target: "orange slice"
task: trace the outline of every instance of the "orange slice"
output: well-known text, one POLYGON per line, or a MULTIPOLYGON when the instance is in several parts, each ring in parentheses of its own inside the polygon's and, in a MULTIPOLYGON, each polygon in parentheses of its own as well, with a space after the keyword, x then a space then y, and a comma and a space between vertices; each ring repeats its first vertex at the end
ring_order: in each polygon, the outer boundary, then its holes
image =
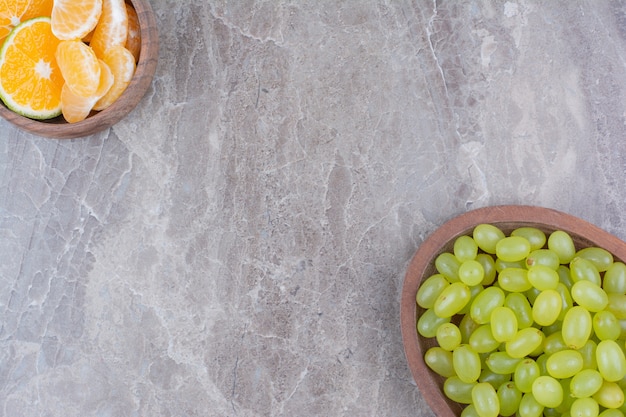
POLYGON ((96 103, 93 110, 103 110, 109 106, 121 96, 130 83, 134 74, 136 66, 132 53, 122 46, 114 46, 106 51, 102 59, 110 68, 114 76, 114 83, 107 93, 96 103))
POLYGON ((61 112, 60 98, 62 86, 64 82, 55 59, 55 52, 60 41, 52 34, 50 18, 46 17, 40 17, 25 21, 17 26, 6 39, 0 51, 0 97, 8 108, 24 116, 35 119, 48 119, 58 116, 61 112))
POLYGON ((103 11, 102 0, 54 0, 54 4, 51 13, 52 31, 60 40, 72 40, 81 39, 94 29, 103 11))
POLYGON ((58 65, 65 82, 74 93, 84 97, 89 97, 95 94, 100 82, 100 67, 97 57, 91 48, 79 40, 68 40, 60 42, 57 48, 55 56, 58 65))
POLYGON ((0 45, 13 28, 25 21, 32 18, 46 16, 50 16, 53 4, 53 0, 0 0, 0 45))
POLYGON ((106 50, 114 46, 125 46, 128 34, 128 15, 124 0, 103 0, 102 14, 91 38, 90 45, 93 49, 98 57, 102 58, 106 50))
POLYGON ((125 47, 132 53, 135 58, 135 61, 138 62, 141 48, 141 33, 139 21, 138 16, 134 8, 130 4, 126 3, 127 12, 128 16, 128 35, 125 47))
POLYGON ((84 120, 89 114, 98 100, 106 94, 113 84, 114 78, 112 71, 104 61, 98 60, 101 68, 100 75, 100 82, 97 90, 94 96, 88 97, 83 97, 74 93, 67 84, 64 84, 61 94, 61 103, 63 118, 69 123, 75 123, 84 120))

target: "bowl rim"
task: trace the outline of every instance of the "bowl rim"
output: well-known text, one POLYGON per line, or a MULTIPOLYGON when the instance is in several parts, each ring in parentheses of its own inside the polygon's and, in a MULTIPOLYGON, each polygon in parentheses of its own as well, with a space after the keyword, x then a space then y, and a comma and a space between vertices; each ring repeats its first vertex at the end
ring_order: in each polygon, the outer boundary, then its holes
POLYGON ((458 417, 464 407, 446 399, 441 388, 443 379, 429 369, 423 359, 424 352, 416 328, 418 309, 415 299, 417 291, 429 268, 434 268, 432 264, 435 256, 445 250, 451 250, 451 242, 457 237, 472 231, 475 226, 481 223, 495 224, 507 231, 523 226, 534 226, 546 231, 563 230, 573 235, 578 246, 600 246, 611 252, 616 260, 626 260, 626 242, 587 221, 572 215, 550 208, 527 205, 497 205, 475 209, 461 214, 445 222, 427 237, 418 248, 409 263, 402 287, 400 313, 401 331, 407 364, 422 395, 436 415, 442 417, 458 417))
POLYGON ((139 61, 137 63, 135 73, 129 85, 119 98, 109 107, 88 117, 84 120, 76 123, 67 123, 61 116, 48 120, 38 120, 28 118, 12 111, 0 99, 0 116, 21 130, 47 138, 58 139, 72 139, 91 135, 111 127, 129 114, 141 100, 149 88, 155 73, 158 60, 159 46, 159 38, 155 15, 149 0, 127 0, 137 12, 141 33, 141 45, 139 61))

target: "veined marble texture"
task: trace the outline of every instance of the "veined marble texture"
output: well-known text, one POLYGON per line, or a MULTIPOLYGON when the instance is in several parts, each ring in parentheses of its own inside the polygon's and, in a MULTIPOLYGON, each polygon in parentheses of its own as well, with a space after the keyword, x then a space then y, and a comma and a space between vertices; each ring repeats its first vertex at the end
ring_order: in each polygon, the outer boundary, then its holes
POLYGON ((107 131, 74 141, 33 137, 0 120, 0 417, 63 416, 433 416, 406 367, 399 325, 399 298, 407 263, 421 242, 443 222, 470 209, 489 205, 522 203, 554 208, 583 218, 624 239, 626 233, 626 2, 605 0, 417 1, 153 0, 160 33, 160 60, 152 87, 132 114, 107 131))

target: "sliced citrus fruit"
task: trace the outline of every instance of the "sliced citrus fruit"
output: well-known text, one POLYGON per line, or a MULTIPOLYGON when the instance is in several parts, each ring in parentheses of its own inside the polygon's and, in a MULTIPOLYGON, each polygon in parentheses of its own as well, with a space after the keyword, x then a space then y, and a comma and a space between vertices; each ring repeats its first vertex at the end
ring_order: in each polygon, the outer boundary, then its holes
POLYGON ((100 82, 97 90, 93 97, 83 97, 74 93, 67 84, 62 87, 61 98, 62 113, 65 120, 70 123, 75 123, 84 120, 89 114, 98 100, 106 94, 113 84, 114 78, 112 71, 104 61, 98 60, 101 68, 100 75, 100 82))
POLYGON ((0 46, 4 38, 6 38, 12 29, 21 23, 32 18, 44 16, 50 16, 53 3, 53 0, 0 0, 0 46))
POLYGON ((90 41, 90 45, 93 49, 98 57, 102 58, 106 50, 117 45, 123 46, 126 44, 128 32, 128 18, 127 11, 124 0, 103 0, 102 14, 96 26, 90 41))
POLYGON ((85 97, 89 97, 95 94, 100 82, 100 67, 96 55, 90 47, 79 40, 67 40, 59 42, 55 55, 57 63, 65 81, 75 94, 85 97))
POLYGON ((138 16, 134 8, 130 4, 126 3, 127 12, 128 16, 128 35, 125 47, 132 53, 135 58, 135 61, 138 62, 141 48, 141 33, 139 21, 138 16))
POLYGON ((60 40, 72 40, 81 39, 94 29, 100 18, 103 10, 102 0, 54 0, 54 4, 51 13, 52 31, 60 40))
POLYGON ((109 106, 121 96, 130 83, 134 74, 136 66, 133 55, 124 46, 115 46, 106 50, 102 59, 110 68, 114 76, 114 83, 107 93, 96 103, 93 110, 103 110, 109 106))
POLYGON ((24 116, 35 119, 48 119, 58 116, 61 112, 60 99, 61 89, 64 82, 55 59, 55 52, 60 41, 52 34, 50 18, 46 17, 38 17, 19 24, 6 39, 0 51, 0 97, 8 108, 24 116))

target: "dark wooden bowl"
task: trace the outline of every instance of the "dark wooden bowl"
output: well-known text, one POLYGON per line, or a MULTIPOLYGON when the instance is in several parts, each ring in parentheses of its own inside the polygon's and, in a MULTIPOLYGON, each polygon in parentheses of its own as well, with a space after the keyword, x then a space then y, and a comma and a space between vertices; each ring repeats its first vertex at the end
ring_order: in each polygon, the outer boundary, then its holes
POLYGON ((425 311, 416 304, 416 295, 421 282, 436 272, 434 265, 435 256, 443 252, 452 252, 454 239, 462 235, 471 235, 475 226, 482 223, 488 223, 498 226, 507 234, 518 227, 531 226, 541 229, 547 234, 557 230, 567 231, 573 239, 577 249, 592 246, 602 247, 611 252, 617 260, 626 260, 626 243, 603 230, 579 218, 552 209, 530 206, 521 206, 509 205, 487 207, 468 212, 446 222, 424 241, 410 262, 405 278, 401 298, 401 328, 405 353, 412 375, 425 399, 438 417, 459 417, 464 407, 448 399, 443 392, 444 379, 430 370, 423 360, 424 354, 430 347, 436 346, 436 340, 421 337, 416 330, 417 318, 425 311))
POLYGON ((148 0, 128 0, 137 13, 141 32, 141 50, 135 73, 129 85, 122 95, 108 108, 100 112, 94 112, 84 120, 73 124, 68 123, 60 116, 50 120, 42 121, 26 118, 10 110, 0 101, 0 116, 25 131, 41 136, 60 139, 67 139, 87 136, 101 131, 110 127, 119 121, 132 111, 142 98, 150 86, 157 66, 159 47, 158 32, 154 13, 148 0))

